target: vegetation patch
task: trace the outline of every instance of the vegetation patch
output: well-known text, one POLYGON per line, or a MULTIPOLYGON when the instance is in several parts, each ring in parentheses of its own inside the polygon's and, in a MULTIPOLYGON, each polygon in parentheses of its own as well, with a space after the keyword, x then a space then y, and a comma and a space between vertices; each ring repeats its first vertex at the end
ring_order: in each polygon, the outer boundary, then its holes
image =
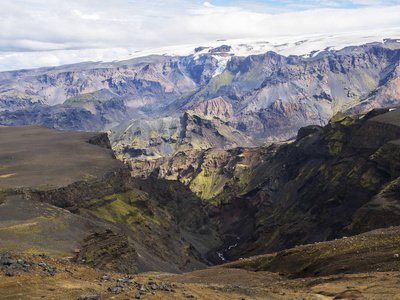
POLYGON ((381 184, 380 179, 375 176, 372 169, 369 169, 367 172, 362 175, 360 183, 361 183, 361 186, 370 190, 373 191, 377 190, 380 186, 381 184))
POLYGON ((0 175, 0 178, 8 178, 12 176, 14 176, 18 173, 12 173, 8 174, 0 175))
POLYGON ((128 224, 133 231, 136 231, 136 226, 145 225, 147 221, 158 226, 162 226, 166 228, 170 227, 168 223, 170 221, 165 221, 164 218, 171 219, 167 211, 164 216, 159 215, 149 204, 149 199, 132 191, 125 192, 106 196, 101 199, 96 200, 96 205, 101 205, 92 211, 99 217, 110 222, 128 224), (101 203, 105 203, 102 206, 101 203))
POLYGON ((8 227, 2 228, 0 230, 5 232, 17 234, 38 234, 42 232, 42 231, 38 222, 30 222, 32 223, 28 223, 20 224, 8 227))
POLYGON ((328 143, 329 153, 333 156, 338 156, 342 151, 343 147, 343 143, 339 141, 332 141, 328 143))
POLYGON ((15 193, 12 190, 8 189, 4 189, 0 188, 0 201, 3 198, 13 195, 15 193))
POLYGON ((384 145, 380 148, 372 155, 370 157, 371 160, 376 162, 382 165, 390 170, 392 174, 392 178, 396 178, 396 177, 400 176, 400 146, 394 143, 389 142, 384 145))

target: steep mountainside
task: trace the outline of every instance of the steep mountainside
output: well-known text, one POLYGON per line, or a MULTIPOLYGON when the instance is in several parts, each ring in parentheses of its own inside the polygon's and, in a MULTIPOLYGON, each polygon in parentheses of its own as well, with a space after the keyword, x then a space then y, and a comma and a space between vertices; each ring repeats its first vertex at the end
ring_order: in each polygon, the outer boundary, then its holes
POLYGON ((0 124, 6 126, 17 126, 38 125, 47 127, 53 129, 75 131, 102 131, 107 121, 100 115, 94 115, 89 111, 80 107, 47 106, 34 106, 29 108, 21 110, 11 111, 7 110, 2 112, 0 115, 0 124))
POLYGON ((8 110, 4 111, 0 117, 0 124, 8 126, 21 126, 34 124, 48 127, 54 129, 74 131, 103 131, 118 125, 123 122, 129 120, 133 117, 140 117, 140 114, 134 109, 126 106, 122 98, 106 89, 102 89, 92 93, 82 94, 69 98, 62 104, 53 106, 43 105, 39 102, 24 109, 12 110, 12 105, 8 110))
MULTIPOLYGON (((156 55, 106 63, 88 63, 52 68, 7 72, 0 73, 0 120, 0 124, 9 125, 39 124, 59 129, 80 130, 109 130, 117 128, 117 136, 111 136, 120 151, 123 144, 132 150, 133 157, 143 150, 142 142, 130 145, 138 131, 148 132, 149 126, 157 138, 165 135, 165 129, 153 124, 167 124, 166 118, 177 118, 186 112, 191 111, 205 119, 217 117, 242 134, 265 141, 287 140, 294 137, 299 128, 312 124, 324 126, 335 113, 348 111, 358 113, 375 108, 399 104, 398 100, 400 45, 396 40, 387 39, 382 43, 373 43, 336 50, 325 50, 305 56, 285 56, 272 52, 247 56, 237 56, 230 52, 230 45, 207 48, 199 47, 189 56, 176 56, 156 55), (134 132, 129 131, 130 126, 136 128, 134 132), (62 104, 62 107, 46 105, 62 104), (126 136, 119 137, 124 131, 126 136)), ((156 149, 148 152, 150 156, 174 153, 173 146, 174 141, 168 141, 165 147, 158 140, 156 149)), ((202 149, 204 144, 226 148, 238 145, 229 141, 209 142, 206 137, 197 147, 202 149)), ((248 137, 238 146, 247 146, 248 137)))
POLYGON ((64 107, 69 107, 73 108, 76 107, 80 107, 88 111, 92 114, 96 116, 101 116, 105 125, 112 127, 120 123, 133 117, 140 117, 140 115, 135 109, 128 107, 124 104, 123 98, 113 93, 106 89, 102 89, 88 94, 81 94, 67 99, 62 105, 64 107))
MULTIPOLYGON (((223 73, 211 79, 207 85, 188 97, 177 100, 175 106, 184 102, 184 108, 189 109, 197 105, 199 101, 217 96, 223 96, 232 103, 236 115, 228 119, 233 126, 253 136, 272 139, 291 138, 299 127, 311 124, 324 125, 334 113, 339 111, 343 112, 363 101, 370 104, 374 107, 378 105, 395 105, 398 98, 386 96, 386 100, 382 100, 381 94, 390 94, 389 90, 393 91, 398 72, 400 54, 399 50, 394 50, 377 44, 346 48, 340 51, 328 52, 321 53, 314 57, 306 59, 294 56, 284 57, 271 52, 254 57, 240 58, 232 58, 223 73)), ((352 112, 362 112, 363 106, 356 109, 352 112)))
POLYGON ((152 176, 170 179, 177 179, 188 186, 201 197, 213 222, 218 225, 218 229, 225 244, 215 253, 210 253, 210 260, 213 255, 215 261, 275 251, 301 244, 334 239, 346 235, 358 233, 378 228, 398 225, 398 182, 400 174, 397 167, 398 140, 400 136, 400 113, 399 108, 372 110, 369 114, 349 115, 336 115, 326 127, 312 126, 301 128, 295 142, 278 147, 272 146, 252 149, 214 150, 184 152, 150 162, 137 160, 131 160, 131 165, 134 175, 144 177, 152 176))

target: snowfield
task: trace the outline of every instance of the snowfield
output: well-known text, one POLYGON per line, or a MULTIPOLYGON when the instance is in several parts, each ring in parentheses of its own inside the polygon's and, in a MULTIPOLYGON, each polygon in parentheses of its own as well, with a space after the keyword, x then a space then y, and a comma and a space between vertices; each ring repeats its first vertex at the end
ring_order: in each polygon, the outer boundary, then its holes
MULTIPOLYGON (((390 39, 400 41, 400 28, 392 28, 392 29, 381 31, 359 31, 335 34, 298 36, 274 37, 259 39, 247 39, 221 40, 205 43, 174 46, 135 52, 124 58, 116 59, 120 61, 151 55, 182 56, 194 55, 198 56, 207 53, 211 49, 223 45, 231 46, 231 50, 229 54, 237 56, 245 56, 262 54, 268 51, 272 51, 285 56, 293 55, 304 56, 312 56, 323 50, 338 50, 350 46, 355 46, 375 42, 379 42, 383 43, 385 39, 390 39), (194 49, 201 46, 207 48, 196 53, 194 49)), ((226 57, 220 57, 217 53, 215 57, 220 59, 220 64, 219 73, 224 67, 228 60, 226 57)))

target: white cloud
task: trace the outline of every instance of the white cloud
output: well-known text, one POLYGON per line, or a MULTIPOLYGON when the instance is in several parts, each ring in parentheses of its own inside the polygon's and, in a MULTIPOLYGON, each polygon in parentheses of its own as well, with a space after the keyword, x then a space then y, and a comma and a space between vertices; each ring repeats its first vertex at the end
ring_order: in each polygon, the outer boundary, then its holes
POLYGON ((120 57, 125 57, 134 52, 134 50, 125 48, 109 48, 105 49, 90 49, 68 50, 45 51, 23 52, 10 52, 0 55, 0 71, 23 69, 27 68, 27 65, 30 68, 49 67, 67 64, 71 64, 84 61, 110 61, 120 57), (7 65, 7 69, 3 67, 7 65))
MULTIPOLYGON (((128 54, 133 51, 180 44, 199 43, 210 40, 253 37, 266 38, 273 36, 302 35, 318 33, 329 33, 368 29, 382 29, 400 26, 400 5, 385 6, 381 0, 340 0, 286 1, 286 6, 274 6, 256 1, 236 1, 232 7, 216 6, 209 2, 182 0, 155 0, 150 2, 141 0, 51 0, 4 0, 0 12, 0 70, 35 67, 43 65, 68 63, 89 60, 107 60, 128 54), (348 9, 332 8, 339 5, 343 5, 362 4, 367 7, 348 9), (300 12, 293 4, 301 5, 300 12)), ((400 1, 390 1, 392 5, 400 1)))
POLYGON ((80 18, 86 20, 99 20, 103 18, 98 14, 87 14, 80 11, 76 9, 74 9, 73 12, 75 14, 80 18))
POLYGON ((213 5, 209 2, 205 2, 202 4, 206 7, 214 7, 214 5, 213 5))

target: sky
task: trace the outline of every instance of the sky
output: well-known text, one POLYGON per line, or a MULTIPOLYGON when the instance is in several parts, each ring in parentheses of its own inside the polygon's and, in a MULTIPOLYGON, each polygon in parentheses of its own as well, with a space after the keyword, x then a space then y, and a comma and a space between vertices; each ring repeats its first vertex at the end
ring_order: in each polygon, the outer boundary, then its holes
POLYGON ((138 51, 183 44, 199 44, 220 39, 261 38, 315 34, 325 34, 363 30, 383 30, 400 26, 400 0, 383 1, 377 0, 312 0, 296 1, 288 0, 244 1, 214 0, 205 1, 173 0, 67 0, 2 0, 0 14, 0 71, 51 66, 87 61, 100 61, 116 59, 138 51))

